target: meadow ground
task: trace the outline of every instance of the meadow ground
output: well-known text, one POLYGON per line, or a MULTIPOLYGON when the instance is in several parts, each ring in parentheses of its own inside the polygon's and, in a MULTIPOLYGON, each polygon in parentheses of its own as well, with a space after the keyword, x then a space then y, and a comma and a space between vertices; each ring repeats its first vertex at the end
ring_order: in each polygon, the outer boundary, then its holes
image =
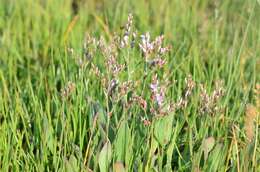
POLYGON ((239 171, 260 171, 259 120, 260 97, 260 1, 250 0, 106 0, 0 0, 0 171, 147 171, 239 171))

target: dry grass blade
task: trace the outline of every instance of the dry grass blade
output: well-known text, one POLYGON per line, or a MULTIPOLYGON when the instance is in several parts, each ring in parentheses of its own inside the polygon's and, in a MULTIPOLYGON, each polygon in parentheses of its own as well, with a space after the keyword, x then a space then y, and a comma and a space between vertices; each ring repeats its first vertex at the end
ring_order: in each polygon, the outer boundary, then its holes
POLYGON ((125 168, 122 162, 115 162, 114 165, 114 172, 125 172, 125 168))
POLYGON ((209 137, 205 139, 204 139, 202 143, 202 148, 204 152, 204 157, 206 161, 208 157, 208 154, 213 148, 215 144, 215 140, 214 137, 209 137))
POLYGON ((251 142, 253 140, 254 136, 254 120, 256 119, 257 115, 257 110, 255 106, 251 105, 247 105, 245 115, 245 125, 246 137, 247 137, 249 142, 251 142))

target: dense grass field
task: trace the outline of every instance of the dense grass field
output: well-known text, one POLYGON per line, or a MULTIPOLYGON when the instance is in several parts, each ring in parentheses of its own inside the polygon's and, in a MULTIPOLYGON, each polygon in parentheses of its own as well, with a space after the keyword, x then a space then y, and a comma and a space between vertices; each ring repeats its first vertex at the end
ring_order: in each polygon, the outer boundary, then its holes
POLYGON ((100 0, 0 0, 0 171, 113 171, 117 172, 128 171, 192 171, 196 172, 205 171, 213 172, 222 171, 260 171, 260 118, 259 114, 260 106, 260 1, 252 0, 100 0))

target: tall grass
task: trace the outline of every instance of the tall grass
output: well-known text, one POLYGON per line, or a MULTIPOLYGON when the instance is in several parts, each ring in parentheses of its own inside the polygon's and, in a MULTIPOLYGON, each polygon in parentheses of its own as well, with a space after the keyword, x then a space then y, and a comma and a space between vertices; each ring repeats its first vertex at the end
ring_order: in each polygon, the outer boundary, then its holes
POLYGON ((0 171, 182 171, 260 171, 259 127, 260 37, 260 3, 255 0, 247 1, 241 0, 233 1, 185 0, 181 1, 173 0, 118 0, 84 0, 73 1, 67 0, 20 0, 0 0, 0 171), (131 29, 128 33, 127 25, 129 12, 133 14, 131 29), (159 35, 164 35, 164 40, 153 43, 159 35), (170 50, 162 54, 158 53, 163 46, 170 50), (145 43, 153 44, 153 50, 148 50, 145 43), (150 40, 144 35, 150 32, 150 40))

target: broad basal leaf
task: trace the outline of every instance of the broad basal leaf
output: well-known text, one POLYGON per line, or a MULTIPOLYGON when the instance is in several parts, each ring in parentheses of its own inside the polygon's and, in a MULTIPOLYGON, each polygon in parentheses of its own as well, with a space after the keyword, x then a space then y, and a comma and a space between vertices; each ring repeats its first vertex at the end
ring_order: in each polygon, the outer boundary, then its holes
POLYGON ((161 146, 163 146, 169 143, 171 136, 173 132, 173 125, 172 127, 173 119, 173 115, 169 115, 164 117, 163 117, 156 120, 154 124, 154 135, 156 139, 161 146))
POLYGON ((111 160, 112 156, 111 158, 112 152, 111 144, 108 140, 104 145, 99 155, 99 159, 98 159, 100 171, 102 172, 106 172, 108 171, 111 160))

